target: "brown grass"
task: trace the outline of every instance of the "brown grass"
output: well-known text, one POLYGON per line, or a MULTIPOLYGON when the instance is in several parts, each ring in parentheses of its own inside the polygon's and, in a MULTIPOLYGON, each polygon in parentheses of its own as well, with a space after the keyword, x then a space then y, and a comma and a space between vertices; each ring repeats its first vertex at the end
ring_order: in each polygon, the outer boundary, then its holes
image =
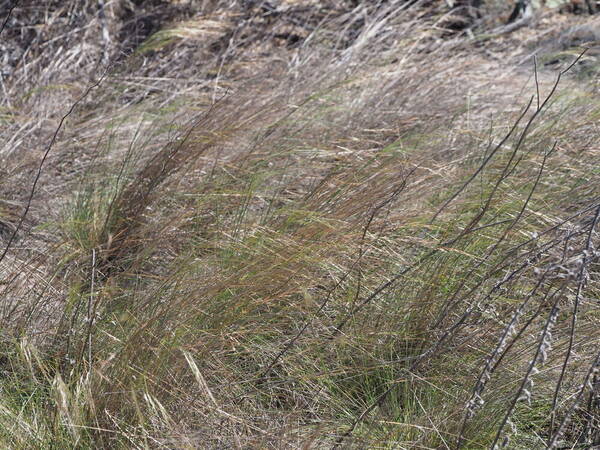
MULTIPOLYGON (((588 65, 579 64, 560 75, 540 62, 536 71, 518 64, 531 49, 508 49, 508 35, 478 43, 459 31, 449 32, 445 2, 365 3, 352 8, 345 2, 287 2, 270 10, 268 4, 147 2, 133 10, 127 2, 112 2, 101 15, 96 5, 74 2, 15 7, 12 25, 1 32, 11 46, 25 46, 16 26, 46 20, 3 82, 0 200, 0 238, 7 255, 0 260, 0 312, 3 380, 0 389, 0 444, 9 448, 483 448, 503 444, 513 449, 589 445, 597 441, 598 281, 597 227, 599 208, 596 86, 588 65)), ((488 16, 471 31, 483 34, 494 19, 488 16)))

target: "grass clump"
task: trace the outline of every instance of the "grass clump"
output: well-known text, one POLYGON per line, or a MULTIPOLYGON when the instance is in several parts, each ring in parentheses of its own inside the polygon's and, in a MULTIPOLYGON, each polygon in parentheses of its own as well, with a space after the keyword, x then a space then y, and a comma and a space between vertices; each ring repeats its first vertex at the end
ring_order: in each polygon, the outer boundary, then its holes
MULTIPOLYGON (((480 448, 538 448, 595 444, 597 437, 598 253, 596 249, 600 214, 595 121, 598 106, 574 92, 592 92, 593 85, 578 85, 567 72, 534 71, 534 81, 511 61, 496 67, 469 41, 439 29, 440 9, 423 2, 358 6, 352 10, 331 6, 300 24, 291 14, 240 9, 246 21, 263 24, 269 48, 252 46, 253 28, 230 29, 238 16, 230 12, 219 30, 227 36, 199 49, 215 52, 193 85, 163 75, 159 54, 175 66, 198 34, 190 29, 225 12, 219 2, 204 2, 197 21, 188 18, 148 37, 83 100, 66 123, 56 124, 56 140, 29 204, 31 212, 0 262, 1 338, 0 443, 7 448, 480 448), (473 76, 477 65, 485 65, 491 73, 473 76)), ((24 201, 2 181, 7 206, 24 201)), ((5 158, 14 167, 28 165, 13 151, 5 158)))

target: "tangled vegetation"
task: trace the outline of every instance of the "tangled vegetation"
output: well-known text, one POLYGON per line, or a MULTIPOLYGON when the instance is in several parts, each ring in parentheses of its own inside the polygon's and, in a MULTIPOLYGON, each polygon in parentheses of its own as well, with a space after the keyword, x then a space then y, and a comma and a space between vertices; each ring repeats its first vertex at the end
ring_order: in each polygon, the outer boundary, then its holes
POLYGON ((590 448, 600 444, 600 123, 598 19, 543 7, 526 26, 506 26, 514 4, 488 1, 476 13, 445 1, 148 1, 23 1, 2 5, 0 105, 0 447, 4 448, 463 448, 590 448))

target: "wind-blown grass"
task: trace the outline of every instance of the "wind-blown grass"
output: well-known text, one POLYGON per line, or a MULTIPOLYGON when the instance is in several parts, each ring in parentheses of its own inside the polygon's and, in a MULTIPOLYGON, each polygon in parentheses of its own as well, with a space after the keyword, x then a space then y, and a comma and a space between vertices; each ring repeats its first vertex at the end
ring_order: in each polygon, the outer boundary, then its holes
MULTIPOLYGON (((112 71, 61 132, 48 165, 56 180, 44 172, 28 218, 36 227, 22 230, 0 266, 1 325, 0 442, 6 448, 482 448, 505 445, 512 449, 591 445, 597 437, 598 255, 596 250, 600 195, 595 138, 598 106, 588 95, 595 87, 575 85, 565 71, 555 83, 555 74, 540 70, 535 82, 503 65, 489 79, 474 79, 470 68, 489 63, 462 39, 444 41, 436 50, 436 8, 418 5, 372 5, 322 19, 283 65, 280 52, 256 66, 228 59, 250 41, 234 34, 222 60, 210 62, 232 88, 227 94, 209 83, 177 93, 157 90, 133 105, 145 89, 124 84, 123 66, 112 71), (83 161, 75 176, 62 174, 59 159, 73 153, 70 141, 83 128, 94 151, 80 150, 83 161), (62 192, 48 204, 61 206, 43 220, 44 192, 62 192), (332 38, 343 24, 347 42, 332 38), (95 107, 103 117, 90 119, 88 109, 95 107), (464 85, 478 94, 465 99, 464 85)), ((179 35, 156 52, 186 43, 179 35)), ((129 55, 134 68, 142 55, 129 55)))

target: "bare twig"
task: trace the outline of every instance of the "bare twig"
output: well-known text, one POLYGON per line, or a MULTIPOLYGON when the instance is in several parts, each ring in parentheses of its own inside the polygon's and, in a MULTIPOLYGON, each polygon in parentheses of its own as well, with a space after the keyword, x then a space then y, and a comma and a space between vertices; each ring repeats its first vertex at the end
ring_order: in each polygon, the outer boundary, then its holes
POLYGON ((592 244, 592 237, 596 226, 600 218, 600 207, 597 208, 594 218, 589 230, 586 247, 582 255, 583 256, 577 277, 578 281, 577 289, 575 297, 571 319, 571 324, 569 334, 569 342, 565 359, 562 366, 553 397, 552 406, 550 431, 553 431, 556 409, 558 397, 567 368, 569 361, 571 357, 574 343, 576 323, 577 325, 579 303, 585 281, 585 272, 591 258, 592 244))
POLYGON ((37 170, 26 204, 25 209, 20 216, 18 224, 13 231, 3 252, 0 256, 0 262, 4 259, 22 226, 31 206, 33 198, 35 194, 38 182, 42 174, 44 164, 57 138, 58 134, 62 128, 65 121, 73 112, 79 103, 81 103, 91 92, 95 88, 100 85, 107 75, 108 68, 99 79, 86 89, 84 93, 73 103, 67 113, 63 115, 44 153, 37 170))
POLYGON ((16 0, 9 9, 7 15, 0 28, 0 35, 5 28, 9 20, 13 10, 17 7, 20 1, 21 0, 16 0))

